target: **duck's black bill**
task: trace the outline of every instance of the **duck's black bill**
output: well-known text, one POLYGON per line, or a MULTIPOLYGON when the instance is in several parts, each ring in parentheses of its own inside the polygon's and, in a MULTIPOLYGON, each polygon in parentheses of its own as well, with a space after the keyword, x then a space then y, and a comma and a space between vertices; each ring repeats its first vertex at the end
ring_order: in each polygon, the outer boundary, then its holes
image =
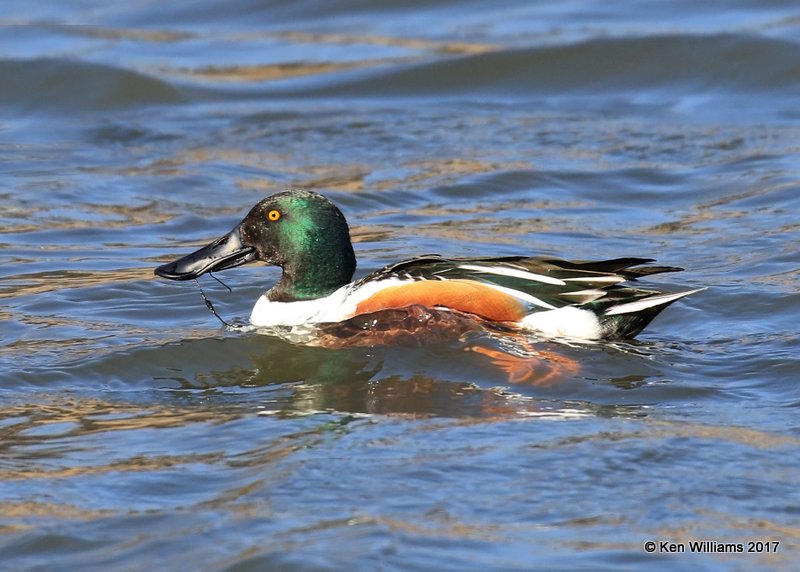
POLYGON ((196 278, 207 272, 229 269, 256 260, 256 253, 253 247, 243 245, 240 232, 238 228, 208 245, 175 261, 160 266, 155 269, 155 274, 163 278, 174 280, 187 280, 196 278))

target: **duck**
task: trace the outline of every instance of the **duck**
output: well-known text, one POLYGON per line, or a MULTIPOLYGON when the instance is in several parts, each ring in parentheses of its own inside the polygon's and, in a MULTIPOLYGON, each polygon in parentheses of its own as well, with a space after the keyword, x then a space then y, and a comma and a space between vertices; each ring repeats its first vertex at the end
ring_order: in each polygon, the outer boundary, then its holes
POLYGON ((322 194, 310 190, 288 189, 260 200, 234 229, 200 249, 157 267, 154 274, 165 279, 181 281, 259 261, 282 268, 281 278, 257 299, 248 320, 254 328, 308 327, 358 323, 363 328, 375 327, 377 316, 435 316, 435 322, 452 323, 441 316, 463 318, 492 327, 553 338, 588 340, 623 340, 635 337, 665 308, 683 297, 699 292, 702 288, 667 293, 633 284, 641 278, 660 273, 683 271, 679 267, 653 265, 654 259, 626 257, 595 261, 571 261, 548 257, 523 256, 449 257, 429 253, 393 263, 353 281, 357 263, 347 221, 337 206, 322 194))

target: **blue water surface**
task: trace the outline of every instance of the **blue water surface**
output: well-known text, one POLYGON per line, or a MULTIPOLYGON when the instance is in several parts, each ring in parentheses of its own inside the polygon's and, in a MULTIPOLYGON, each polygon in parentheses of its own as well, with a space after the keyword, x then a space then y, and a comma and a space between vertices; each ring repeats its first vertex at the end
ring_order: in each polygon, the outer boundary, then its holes
MULTIPOLYGON (((795 2, 502 2, 324 1, 32 2, 9 0, 0 17, 0 448, 0 568, 12 570, 198 569, 203 570, 793 570, 800 541, 799 380, 800 152, 800 14, 795 2), (432 251, 451 256, 532 254, 580 260, 642 255, 687 270, 646 281, 664 289, 708 288, 667 309, 635 342, 590 344, 531 340, 536 375, 516 378, 489 356, 508 348, 494 335, 411 346, 322 348, 226 329, 208 312, 195 284, 158 281, 152 269, 229 231, 258 199, 291 186, 319 190, 339 205, 350 223, 361 275, 397 260, 432 251)), ((219 274, 231 291, 207 277, 200 283, 222 317, 245 321, 256 298, 280 276, 277 269, 254 265, 219 274)))

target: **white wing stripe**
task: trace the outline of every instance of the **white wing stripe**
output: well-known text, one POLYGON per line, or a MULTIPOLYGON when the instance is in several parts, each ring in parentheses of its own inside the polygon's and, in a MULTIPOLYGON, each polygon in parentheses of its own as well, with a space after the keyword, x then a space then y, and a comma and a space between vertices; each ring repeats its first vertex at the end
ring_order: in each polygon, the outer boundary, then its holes
POLYGON ((498 266, 488 266, 470 265, 460 265, 459 268, 467 270, 471 270, 483 273, 492 274, 529 280, 555 285, 564 286, 565 282, 559 279, 539 274, 532 273, 527 271, 498 266))
POLYGON ((601 297, 606 295, 607 293, 606 291, 599 289, 588 289, 584 290, 569 292, 565 292, 561 293, 561 296, 590 296, 601 297))
POLYGON ((565 281, 570 282, 596 282, 619 283, 625 281, 624 277, 617 275, 596 275, 594 276, 577 277, 571 278, 566 278, 565 281))
POLYGON ((554 306, 529 294, 517 290, 488 283, 481 283, 492 288, 524 301, 526 301, 537 306, 549 309, 556 309, 556 306, 554 306))
POLYGON ((636 312, 672 302, 676 300, 694 293, 704 290, 705 288, 696 289, 672 294, 665 294, 657 295, 633 302, 625 303, 613 306, 605 312, 605 316, 610 316, 636 312))

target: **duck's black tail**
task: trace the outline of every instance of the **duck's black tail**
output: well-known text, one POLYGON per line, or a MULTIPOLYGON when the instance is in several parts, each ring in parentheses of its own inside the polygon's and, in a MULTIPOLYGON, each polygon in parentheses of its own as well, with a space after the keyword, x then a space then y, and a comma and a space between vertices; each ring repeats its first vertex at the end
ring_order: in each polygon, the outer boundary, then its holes
POLYGON ((633 301, 620 303, 609 307, 599 316, 603 333, 603 338, 612 340, 629 339, 634 337, 639 333, 664 309, 674 302, 684 297, 702 291, 705 287, 676 293, 662 293, 650 295, 633 301))

